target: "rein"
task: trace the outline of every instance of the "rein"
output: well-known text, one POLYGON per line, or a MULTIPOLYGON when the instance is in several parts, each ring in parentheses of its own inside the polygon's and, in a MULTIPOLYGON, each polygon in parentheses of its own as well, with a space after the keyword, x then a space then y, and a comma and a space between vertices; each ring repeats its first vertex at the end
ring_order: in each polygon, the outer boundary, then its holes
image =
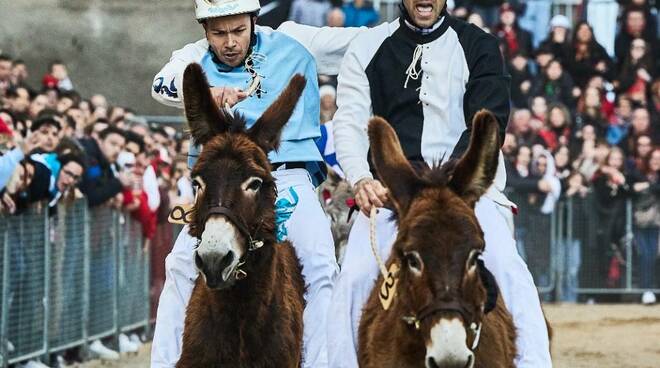
MULTIPOLYGON (((376 227, 377 209, 373 206, 370 212, 370 243, 372 251, 384 280, 379 295, 383 309, 387 311, 390 307, 396 293, 396 289, 398 282, 398 274, 399 268, 396 262, 393 263, 388 271, 378 252, 376 233, 376 227)), ((463 303, 456 301, 451 301, 447 302, 435 300, 421 309, 418 313, 406 316, 402 316, 402 320, 407 324, 419 330, 423 320, 438 312, 455 312, 461 315, 465 321, 473 321, 473 315, 463 303)), ((474 336, 471 350, 475 350, 479 344, 482 325, 482 323, 471 322, 469 327, 474 336)))

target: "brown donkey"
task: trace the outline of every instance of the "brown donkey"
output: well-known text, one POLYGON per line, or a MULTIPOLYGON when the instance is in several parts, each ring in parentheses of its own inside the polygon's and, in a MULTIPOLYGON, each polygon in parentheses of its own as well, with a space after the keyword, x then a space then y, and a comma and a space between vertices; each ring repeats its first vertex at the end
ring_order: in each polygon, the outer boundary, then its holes
POLYGON ((444 367, 448 368, 485 367, 512 367, 515 354, 515 334, 512 320, 502 300, 498 299, 494 310, 484 316, 487 293, 479 273, 478 258, 484 247, 483 234, 474 212, 474 205, 491 184, 496 173, 499 146, 496 119, 490 112, 480 111, 473 120, 471 143, 467 151, 459 161, 451 161, 440 167, 416 173, 404 156, 397 136, 388 123, 380 118, 373 118, 368 126, 372 158, 378 174, 388 188, 391 200, 398 214, 399 232, 387 265, 388 270, 395 263, 399 269, 381 296, 382 275, 378 280, 363 311, 359 329, 359 360, 361 368, 444 367), (389 291, 392 303, 386 311, 379 300, 387 297, 389 291))
POLYGON ((193 63, 185 70, 183 84, 185 111, 192 137, 204 147, 191 173, 197 191, 189 233, 199 240, 194 259, 201 276, 197 278, 186 313, 182 353, 176 368, 255 367, 299 367, 302 355, 304 283, 299 262, 292 245, 287 242, 278 243, 275 236, 275 211, 276 188, 266 153, 278 147, 281 130, 288 120, 305 86, 305 77, 295 75, 289 85, 251 128, 247 129, 243 118, 218 109, 210 93, 209 86, 199 65, 193 63))

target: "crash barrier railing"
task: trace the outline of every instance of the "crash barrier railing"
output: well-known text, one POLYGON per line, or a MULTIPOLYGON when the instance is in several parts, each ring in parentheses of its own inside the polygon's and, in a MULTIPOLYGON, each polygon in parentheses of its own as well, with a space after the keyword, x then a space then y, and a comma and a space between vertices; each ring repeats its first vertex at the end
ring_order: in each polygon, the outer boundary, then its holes
POLYGON ((643 247, 644 235, 655 231, 657 241, 657 229, 643 229, 634 225, 634 199, 603 202, 590 192, 583 196, 577 195, 557 201, 551 214, 541 213, 544 196, 507 192, 508 197, 518 205, 518 214, 514 218, 514 233, 519 254, 525 259, 540 292, 546 300, 566 301, 571 302, 580 301, 579 296, 598 294, 640 294, 646 291, 658 293, 656 269, 657 250, 651 254, 643 247))
POLYGON ((77 347, 84 348, 95 339, 114 338, 115 344, 117 335, 122 332, 149 328, 149 255, 143 244, 141 225, 127 214, 105 207, 89 209, 84 199, 72 203, 59 205, 54 216, 45 205, 32 207, 19 215, 0 217, 0 281, 2 296, 0 307, 0 367, 31 359, 47 358, 51 354, 77 347))

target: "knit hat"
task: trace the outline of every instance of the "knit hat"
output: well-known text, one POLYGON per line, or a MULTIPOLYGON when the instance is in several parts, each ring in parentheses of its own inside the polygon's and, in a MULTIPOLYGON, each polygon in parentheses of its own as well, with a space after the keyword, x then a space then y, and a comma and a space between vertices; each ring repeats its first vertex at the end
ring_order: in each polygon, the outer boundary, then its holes
POLYGON ((550 29, 559 27, 571 30, 571 24, 569 20, 566 16, 559 14, 553 17, 550 22, 550 29))

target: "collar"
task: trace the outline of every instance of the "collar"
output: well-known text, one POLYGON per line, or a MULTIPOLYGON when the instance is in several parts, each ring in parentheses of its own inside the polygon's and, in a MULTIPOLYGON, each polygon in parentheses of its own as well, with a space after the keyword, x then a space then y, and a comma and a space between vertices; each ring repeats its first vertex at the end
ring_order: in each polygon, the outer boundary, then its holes
POLYGON ((431 27, 427 29, 423 29, 416 26, 407 19, 407 17, 400 17, 399 20, 400 25, 399 29, 404 36, 417 44, 424 44, 432 42, 441 37, 446 32, 450 25, 452 19, 447 14, 443 14, 439 20, 431 27))

